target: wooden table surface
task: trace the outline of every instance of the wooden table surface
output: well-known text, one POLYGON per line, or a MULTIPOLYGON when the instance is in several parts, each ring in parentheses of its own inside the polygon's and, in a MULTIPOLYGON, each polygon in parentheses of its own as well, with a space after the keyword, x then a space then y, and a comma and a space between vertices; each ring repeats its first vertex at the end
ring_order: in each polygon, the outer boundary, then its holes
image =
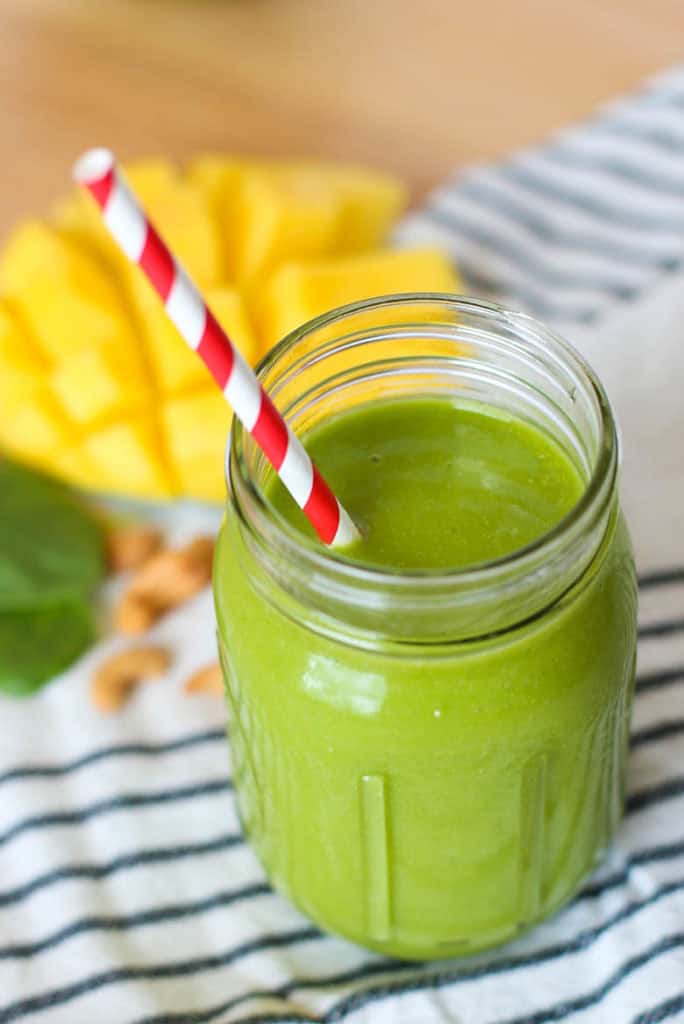
POLYGON ((44 210, 68 185, 70 163, 82 148, 97 143, 109 144, 125 157, 165 152, 182 159, 199 150, 213 149, 272 154, 321 154, 370 162, 403 173, 418 195, 462 162, 495 156, 587 114, 599 102, 636 86, 643 77, 683 58, 684 27, 683 0, 302 0, 0 0, 0 143, 1 151, 0 233, 21 214, 44 210))

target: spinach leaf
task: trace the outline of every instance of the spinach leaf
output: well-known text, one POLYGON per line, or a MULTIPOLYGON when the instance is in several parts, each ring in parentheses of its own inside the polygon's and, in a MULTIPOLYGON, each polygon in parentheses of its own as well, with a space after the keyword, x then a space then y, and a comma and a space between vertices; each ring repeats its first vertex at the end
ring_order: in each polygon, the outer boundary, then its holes
POLYGON ((52 604, 74 596, 87 596, 102 577, 104 571, 102 536, 98 525, 75 496, 56 480, 0 457, 0 610, 30 608, 52 604))
POLYGON ((92 644, 95 633, 92 611, 79 597, 47 607, 0 612, 0 690, 16 696, 27 696, 65 669, 92 644))
POLYGON ((92 591, 104 574, 103 539, 99 525, 75 496, 59 481, 0 457, 0 690, 13 695, 28 695, 67 667, 93 642, 95 634, 94 619, 89 603, 92 591))

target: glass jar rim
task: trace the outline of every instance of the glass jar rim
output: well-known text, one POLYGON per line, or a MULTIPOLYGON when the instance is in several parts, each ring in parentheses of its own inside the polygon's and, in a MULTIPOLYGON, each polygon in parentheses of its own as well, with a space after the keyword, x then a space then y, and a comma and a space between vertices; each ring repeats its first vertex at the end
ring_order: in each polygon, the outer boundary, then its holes
MULTIPOLYGON (((235 421, 228 440, 225 467, 229 491, 235 492, 236 473, 253 501, 257 528, 274 529, 273 540, 294 557, 305 555, 318 567, 332 569, 354 580, 378 586, 405 584, 484 584, 503 571, 542 559, 545 551, 551 551, 571 528, 586 518, 602 496, 612 492, 617 472, 619 440, 609 400, 595 372, 571 344, 530 315, 481 299, 458 294, 417 292, 379 296, 338 307, 308 321, 289 333, 264 356, 255 370, 261 380, 294 345, 324 328, 339 325, 359 314, 406 305, 434 305, 458 313, 473 313, 492 318, 494 329, 497 321, 517 330, 524 328, 540 343, 544 344, 588 384, 599 411, 599 433, 596 458, 579 499, 555 526, 527 544, 501 557, 460 567, 406 569, 375 565, 348 558, 343 551, 326 546, 301 531, 273 508, 249 473, 245 457, 245 442, 256 445, 239 422, 235 421)), ((316 354, 312 352, 301 358, 303 362, 316 354)), ((426 333, 435 326, 425 322, 426 333)))

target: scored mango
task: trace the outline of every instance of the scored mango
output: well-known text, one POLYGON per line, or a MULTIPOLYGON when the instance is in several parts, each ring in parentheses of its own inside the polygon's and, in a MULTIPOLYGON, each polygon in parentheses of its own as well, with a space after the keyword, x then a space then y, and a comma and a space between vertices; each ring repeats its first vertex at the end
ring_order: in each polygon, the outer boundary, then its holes
POLYGON ((151 220, 162 232, 166 242, 199 286, 203 288, 217 284, 224 279, 221 251, 217 226, 213 219, 206 199, 199 189, 187 182, 181 180, 154 192, 142 201, 151 220))
MULTIPOLYGON (((49 220, 30 219, 16 227, 0 253, 0 447, 88 489, 147 498, 185 496, 220 502, 224 495, 224 451, 233 413, 203 364, 168 320, 161 302, 140 269, 130 264, 110 237, 91 198, 76 191, 58 204, 49 220)), ((129 181, 161 234, 201 288, 219 322, 250 364, 255 365, 268 348, 294 327, 333 306, 383 293, 415 290, 452 291, 459 281, 444 255, 431 250, 399 251, 379 249, 406 202, 405 187, 389 175, 356 167, 319 162, 253 160, 209 154, 196 158, 184 172, 165 159, 142 160, 125 167, 129 181)))
POLYGON ((407 200, 407 191, 399 181, 387 175, 352 166, 347 167, 331 164, 319 164, 308 168, 304 165, 294 165, 294 173, 324 178, 337 192, 342 207, 333 249, 335 254, 347 254, 375 248, 385 240, 392 226, 405 207, 407 200))
MULTIPOLYGON (((226 277, 218 226, 203 191, 183 178, 175 167, 163 160, 137 161, 125 168, 127 178, 154 225, 158 228, 173 251, 201 287, 217 284, 226 277)), ((122 280, 125 289, 128 284, 127 277, 130 265, 104 226, 96 206, 85 193, 77 192, 57 204, 54 213, 56 224, 63 234, 73 242, 86 244, 96 250, 122 280)))
POLYGON ((335 258, 318 262, 288 264, 279 269, 270 279, 264 289, 257 315, 262 336, 269 347, 301 324, 331 309, 366 298, 403 292, 420 291, 453 292, 460 290, 460 281, 450 262, 442 251, 435 249, 375 251, 354 257, 335 258))
POLYGON ((166 442, 169 451, 173 452, 174 464, 182 493, 206 500, 221 500, 225 495, 224 470, 224 453, 232 416, 231 411, 222 394, 216 388, 211 387, 192 394, 169 399, 164 405, 163 420, 166 442))
POLYGON ((50 376, 53 391, 67 416, 78 426, 89 427, 109 418, 124 416, 143 410, 153 402, 152 390, 144 372, 140 353, 136 348, 115 342, 82 349, 60 362, 50 376))
POLYGON ((265 273, 291 254, 297 258, 311 258, 332 251, 342 210, 341 201, 333 189, 323 185, 310 189, 296 179, 291 180, 275 173, 256 171, 243 179, 231 218, 234 244, 233 266, 237 280, 246 283, 265 273))
POLYGON ((28 286, 20 293, 14 293, 14 299, 46 359, 55 365, 82 349, 84 337, 94 346, 123 342, 123 336, 128 332, 128 325, 120 310, 111 305, 106 305, 85 292, 66 288, 60 279, 46 275, 28 286))
POLYGON ((40 221, 28 220, 19 225, 11 235, 0 256, 0 290, 7 295, 22 294, 37 282, 47 278, 59 281, 69 290, 85 296, 92 302, 106 307, 116 302, 117 286, 107 275, 106 268, 75 240, 70 239, 58 229, 40 221))
POLYGON ((39 378, 17 389, 12 396, 4 396, 0 427, 0 446, 4 447, 18 458, 50 469, 53 457, 61 450, 72 445, 75 440, 75 431, 48 386, 39 378))
POLYGON ((352 166, 284 161, 227 161, 209 156, 195 161, 189 168, 189 176, 204 192, 213 207, 229 246, 226 258, 229 272, 242 284, 257 281, 284 260, 314 258, 330 254, 358 251, 379 245, 406 204, 406 190, 394 177, 352 166))
POLYGON ((102 490, 112 492, 122 489, 121 480, 125 481, 125 493, 142 498, 170 497, 175 490, 163 453, 158 426, 152 414, 141 417, 128 419, 89 433, 82 444, 102 490))
POLYGON ((15 389, 31 383, 44 372, 47 364, 41 354, 26 336, 16 313, 5 304, 0 306, 0 401, 5 397, 9 398, 15 389))
MULTIPOLYGON (((189 347, 168 318, 159 298, 137 267, 135 288, 138 308, 154 375, 158 387, 164 394, 174 394, 194 387, 213 385, 211 375, 202 362, 189 347)), ((240 293, 236 289, 223 286, 207 289, 205 295, 211 309, 232 340, 252 365, 258 360, 259 348, 240 293)))

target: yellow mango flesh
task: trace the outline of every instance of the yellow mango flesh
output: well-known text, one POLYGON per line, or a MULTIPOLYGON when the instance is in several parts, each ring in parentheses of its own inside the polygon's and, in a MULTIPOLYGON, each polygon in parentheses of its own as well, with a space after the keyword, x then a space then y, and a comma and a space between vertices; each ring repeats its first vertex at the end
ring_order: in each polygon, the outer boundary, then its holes
POLYGON ((235 249, 234 266, 238 281, 247 282, 266 272, 288 257, 311 258, 332 251, 341 213, 341 201, 332 188, 320 187, 308 190, 302 183, 281 179, 280 175, 258 171, 246 176, 242 183, 236 208, 232 217, 235 249))
POLYGON ((91 253, 65 237, 60 231, 41 221, 29 220, 19 225, 11 235, 0 255, 0 290, 9 295, 20 293, 46 276, 67 283, 69 288, 86 295, 89 299, 106 305, 113 301, 117 289, 108 278, 104 267, 94 259, 91 253))
POLYGON ((140 200, 146 207, 160 195, 164 194, 170 189, 182 184, 183 180, 177 168, 164 158, 150 158, 131 162, 125 166, 125 172, 128 183, 140 200))
MULTIPOLYGON (((225 275, 220 233, 206 196, 199 187, 184 179, 170 163, 159 160, 131 163, 125 167, 126 178, 155 226, 160 230, 165 240, 186 269, 202 287, 219 283, 225 275)), ((103 225, 97 206, 85 193, 77 192, 56 205, 55 220, 62 231, 76 241, 85 242, 98 249, 101 255, 125 280, 130 265, 103 225)))
MULTIPOLYGON (((160 299, 139 270, 135 269, 136 279, 135 288, 138 308, 155 379, 159 390, 166 394, 172 394, 199 386, 214 386, 211 375, 202 362, 182 338, 167 316, 160 299)), ((217 319, 248 361, 254 365, 259 356, 259 349, 240 294, 235 288, 216 287, 204 291, 207 301, 217 319)))
MULTIPOLYGON (((112 241, 90 196, 74 192, 57 205, 51 220, 28 220, 16 228, 0 253, 0 448, 89 489, 155 499, 180 495, 218 502, 224 498, 224 453, 232 412, 201 360, 191 351, 167 318, 162 303, 140 270, 129 263, 112 241)), ((386 174, 326 163, 256 161, 210 155, 197 158, 184 173, 164 159, 145 160, 127 166, 126 175, 160 232, 200 286, 214 314, 251 365, 292 327, 333 306, 381 293, 405 290, 455 290, 459 281, 441 253, 377 251, 406 201, 404 186, 386 174)))
POLYGON ((79 350, 70 357, 59 362, 49 378, 53 391, 67 416, 78 426, 90 427, 110 418, 125 415, 143 410, 152 403, 152 392, 145 375, 140 352, 134 347, 116 342, 79 350))
POLYGON ((28 286, 20 293, 15 293, 14 298, 42 352, 49 361, 57 363, 82 350, 84 338, 93 346, 115 343, 125 344, 125 336, 128 331, 128 325, 117 309, 92 298, 87 293, 66 288, 60 279, 45 275, 28 286))
POLYGON ((201 499, 218 500, 225 496, 224 470, 224 455, 232 413, 222 394, 214 387, 193 394, 171 398, 164 404, 163 419, 166 443, 169 451, 173 452, 174 464, 182 492, 201 499))
MULTIPOLYGON (((89 490, 99 491, 107 489, 113 493, 121 492, 131 497, 131 490, 117 486, 105 487, 105 481, 97 469, 82 443, 77 442, 61 448, 52 455, 46 468, 52 473, 78 487, 89 490)), ((149 497, 160 497, 156 494, 149 497)))
POLYGON ((6 448, 17 457, 49 468, 53 456, 60 450, 73 444, 76 438, 72 426, 46 384, 38 379, 29 385, 18 388, 13 396, 5 396, 0 421, 0 445, 6 448))
POLYGON ((231 340, 250 364, 255 365, 260 355, 260 349, 243 300, 237 289, 225 287, 208 289, 206 293, 207 302, 214 315, 226 332, 231 340))
POLYGON ((214 154, 207 154, 195 158, 188 166, 186 170, 186 177, 189 182, 201 190, 216 212, 218 205, 228 193, 233 192, 238 186, 245 162, 214 154))
POLYGON ((405 250, 386 250, 316 262, 287 264, 273 275, 264 289, 259 309, 259 323, 266 346, 270 347, 299 325, 333 308, 366 298, 403 292, 422 291, 455 292, 460 290, 460 280, 444 253, 436 249, 405 250))
POLYGON ((173 393, 187 387, 209 383, 211 377, 199 358, 190 350, 166 314, 160 298, 138 268, 131 268, 130 290, 134 300, 141 333, 149 358, 151 372, 157 388, 163 393, 173 393))
POLYGON ((168 497, 174 493, 174 486, 166 466, 157 425, 151 414, 137 418, 130 418, 92 432, 85 437, 83 445, 104 490, 114 492, 120 489, 121 481, 125 481, 126 494, 145 498, 168 497))
POLYGON ((42 374, 47 364, 43 357, 27 337, 16 312, 6 306, 0 306, 0 396, 11 394, 11 389, 22 381, 30 383, 42 374))
POLYGON ((168 245, 185 268, 201 288, 217 284, 224 278, 218 231, 206 199, 199 189, 187 182, 179 181, 151 194, 144 202, 149 218, 160 231, 168 245))
POLYGON ((243 284, 258 280, 284 260, 310 259, 330 254, 358 251, 379 245, 406 204, 406 188, 392 176, 352 166, 297 161, 227 161, 218 157, 204 156, 190 164, 187 177, 207 195, 227 241, 226 266, 229 273, 243 284))
POLYGON ((394 178, 387 175, 362 168, 348 167, 332 164, 315 164, 309 165, 295 164, 291 172, 310 180, 316 178, 324 180, 337 192, 341 205, 338 229, 334 243, 334 252, 339 255, 373 249, 383 242, 393 224, 406 206, 407 192, 404 186, 394 178))

